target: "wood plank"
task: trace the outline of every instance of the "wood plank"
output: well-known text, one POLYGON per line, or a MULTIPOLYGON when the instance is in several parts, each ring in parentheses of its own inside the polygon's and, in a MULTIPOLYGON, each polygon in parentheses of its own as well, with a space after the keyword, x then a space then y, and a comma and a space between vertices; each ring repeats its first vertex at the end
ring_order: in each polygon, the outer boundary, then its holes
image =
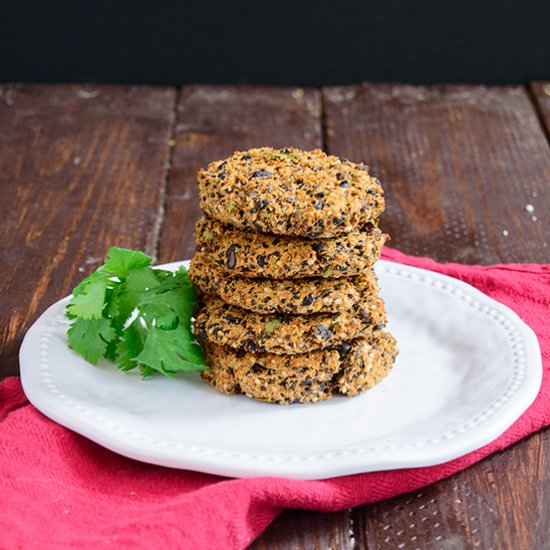
POLYGON ((364 85, 359 86, 328 88, 324 91, 328 149, 332 153, 366 161, 386 189, 388 208, 382 224, 392 237, 392 244, 406 252, 430 256, 442 261, 452 260, 467 263, 549 261, 550 204, 545 198, 550 167, 548 145, 528 96, 522 87, 492 88, 460 86, 418 87, 397 85, 364 85))
POLYGON ((174 148, 168 181, 165 219, 159 244, 160 258, 167 261, 192 257, 195 247, 192 235, 195 222, 201 215, 198 204, 198 188, 196 184, 196 175, 199 168, 214 160, 226 157, 234 151, 263 146, 283 147, 289 145, 310 149, 321 146, 321 112, 320 93, 315 90, 299 88, 278 88, 227 86, 185 86, 181 91, 178 106, 176 129, 173 140, 174 148))
MULTIPOLYGON (((308 149, 322 146, 321 127, 321 104, 319 91, 312 89, 227 86, 187 86, 182 88, 179 99, 166 197, 165 212, 159 244, 159 260, 170 261, 193 257, 195 246, 193 236, 194 224, 200 216, 196 179, 198 169, 237 150, 266 145, 281 147, 291 145, 308 149)), ((310 548, 309 544, 317 544, 319 548, 327 548, 324 542, 349 540, 349 520, 346 514, 323 514, 288 512, 277 519, 256 543, 257 548, 310 548)))
POLYGON ((513 548, 547 548, 550 525, 550 505, 547 494, 550 489, 550 467, 548 458, 550 447, 550 431, 546 430, 478 464, 466 471, 419 491, 370 506, 353 509, 353 515, 357 548, 395 549, 438 548, 493 549, 506 550, 513 548))
POLYGON ((305 511, 291 510, 285 512, 269 526, 265 533, 250 546, 250 550, 286 550, 290 549, 297 550, 301 549, 308 550, 352 550, 353 544, 350 534, 350 519, 348 511, 326 514, 305 511))
POLYGON ((0 86, 0 217, 1 262, 3 273, 0 282, 0 375, 5 376, 18 373, 17 353, 25 330, 47 306, 69 293, 78 280, 94 270, 110 245, 128 246, 154 252, 168 152, 167 148, 176 90, 165 88, 116 86, 26 86, 0 86))
MULTIPOLYGON (((408 253, 431 256, 439 260, 489 264, 495 262, 550 261, 548 246, 550 204, 544 198, 550 172, 550 158, 548 144, 526 91, 519 87, 493 88, 460 86, 418 87, 395 85, 364 85, 324 89, 328 152, 367 162, 386 187, 388 206, 383 225, 392 236, 392 244, 408 253)), ((550 443, 547 429, 449 479, 422 491, 353 510, 353 520, 358 548, 533 548, 544 547, 549 527, 550 443)))
POLYGON ((536 106, 541 118, 541 122, 546 132, 547 138, 550 138, 550 82, 536 82, 531 85, 531 90, 536 106))

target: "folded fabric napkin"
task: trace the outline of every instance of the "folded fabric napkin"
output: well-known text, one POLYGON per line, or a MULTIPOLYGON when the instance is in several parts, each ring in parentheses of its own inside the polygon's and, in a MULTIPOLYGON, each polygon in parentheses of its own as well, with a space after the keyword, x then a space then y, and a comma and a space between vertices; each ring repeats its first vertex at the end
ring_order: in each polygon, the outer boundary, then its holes
POLYGON ((111 548, 119 546, 133 548, 243 548, 255 539, 281 511, 289 507, 330 512, 377 501, 417 489, 447 477, 508 446, 529 434, 550 424, 550 265, 513 264, 484 267, 437 263, 429 259, 411 257, 387 248, 382 257, 388 260, 436 271, 463 280, 511 308, 536 332, 541 346, 544 370, 542 387, 536 400, 520 419, 495 441, 463 457, 438 466, 361 474, 320 481, 304 481, 276 478, 231 479, 149 465, 119 456, 49 420, 27 402, 17 378, 6 379, 0 387, 0 548, 111 548))

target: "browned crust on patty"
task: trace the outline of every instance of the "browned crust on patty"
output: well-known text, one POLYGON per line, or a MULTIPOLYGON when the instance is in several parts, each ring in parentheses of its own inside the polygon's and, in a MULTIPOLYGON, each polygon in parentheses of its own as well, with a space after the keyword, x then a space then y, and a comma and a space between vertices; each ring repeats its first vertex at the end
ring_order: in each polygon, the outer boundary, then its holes
POLYGON ((371 225, 368 231, 350 233, 344 236, 320 240, 314 240, 284 236, 277 236, 238 230, 210 219, 202 219, 197 222, 195 232, 198 251, 203 253, 207 260, 221 268, 229 274, 235 276, 258 278, 287 279, 313 277, 335 278, 355 276, 367 270, 379 259, 386 237, 380 229, 371 225))
POLYGON ((336 379, 336 386, 339 393, 351 397, 355 396, 374 386, 389 374, 398 353, 397 343, 395 339, 388 331, 376 331, 361 345, 352 345, 349 351, 343 358, 341 371, 336 379))
POLYGON ((248 351, 287 354, 305 353, 314 350, 333 348, 344 342, 364 336, 386 324, 386 317, 382 302, 378 308, 371 308, 369 303, 369 311, 343 312, 336 314, 292 315, 272 315, 252 312, 227 304, 217 297, 205 297, 201 308, 196 315, 194 326, 195 336, 199 342, 209 341, 220 345, 248 351))
POLYGON ((259 400, 280 403, 291 403, 299 400, 303 403, 320 401, 332 397, 332 380, 340 368, 340 360, 338 352, 334 350, 318 351, 310 354, 294 355, 255 354, 251 353, 242 354, 233 349, 208 343, 205 347, 205 355, 209 370, 202 373, 204 379, 220 391, 230 394, 244 394, 259 400))
POLYGON ((378 295, 379 291, 376 276, 372 270, 367 270, 361 274, 350 278, 320 278, 283 280, 246 278, 228 276, 224 270, 207 260, 207 256, 200 252, 192 260, 189 272, 190 279, 203 293, 220 296, 226 303, 251 311, 262 313, 303 314, 326 313, 335 313, 349 310, 355 307, 366 308, 370 302, 376 307, 381 300, 378 295))
POLYGON ((328 399, 337 393, 350 397, 362 393, 376 384, 389 374, 398 352, 394 337, 383 331, 376 331, 369 340, 361 339, 342 346, 342 350, 325 350, 299 355, 278 355, 266 353, 247 353, 209 343, 205 344, 205 355, 209 370, 201 374, 203 378, 221 392, 229 394, 244 394, 252 398, 263 401, 282 404, 297 403, 312 403, 328 399))
POLYGON ((234 153, 224 160, 213 162, 198 174, 200 206, 209 216, 230 225, 259 232, 318 238, 332 237, 352 232, 366 223, 377 219, 384 209, 383 192, 378 180, 370 176, 365 165, 329 155, 318 149, 313 151, 303 151, 293 148, 277 150, 267 147, 234 153))

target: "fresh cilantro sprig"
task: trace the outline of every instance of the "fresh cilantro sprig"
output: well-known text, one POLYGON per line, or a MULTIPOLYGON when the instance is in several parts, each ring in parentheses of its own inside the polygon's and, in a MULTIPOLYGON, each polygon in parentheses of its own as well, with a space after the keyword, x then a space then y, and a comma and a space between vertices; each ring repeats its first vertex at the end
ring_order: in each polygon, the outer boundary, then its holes
POLYGON ((69 346, 90 363, 96 364, 102 357, 116 362, 121 370, 139 369, 145 378, 157 371, 172 379, 180 371, 200 371, 206 369, 200 346, 194 340, 191 329, 191 322, 196 294, 195 288, 189 281, 186 269, 182 267, 176 272, 151 268, 151 257, 141 252, 115 247, 108 250, 105 263, 76 287, 66 310, 66 315, 71 321, 68 336, 69 346))

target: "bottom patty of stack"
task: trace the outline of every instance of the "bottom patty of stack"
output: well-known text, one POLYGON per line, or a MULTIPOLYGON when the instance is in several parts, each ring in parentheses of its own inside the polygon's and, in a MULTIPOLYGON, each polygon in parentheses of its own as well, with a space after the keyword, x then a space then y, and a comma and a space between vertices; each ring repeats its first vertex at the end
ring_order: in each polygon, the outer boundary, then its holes
POLYGON ((320 350, 302 354, 284 355, 269 353, 253 353, 249 351, 238 350, 208 342, 203 343, 209 370, 202 373, 203 378, 218 390, 227 394, 243 394, 254 399, 278 404, 311 403, 325 400, 336 394, 352 397, 366 391, 388 375, 398 352, 396 342, 392 335, 383 330, 375 330, 368 337, 341 344, 338 349, 320 350))

